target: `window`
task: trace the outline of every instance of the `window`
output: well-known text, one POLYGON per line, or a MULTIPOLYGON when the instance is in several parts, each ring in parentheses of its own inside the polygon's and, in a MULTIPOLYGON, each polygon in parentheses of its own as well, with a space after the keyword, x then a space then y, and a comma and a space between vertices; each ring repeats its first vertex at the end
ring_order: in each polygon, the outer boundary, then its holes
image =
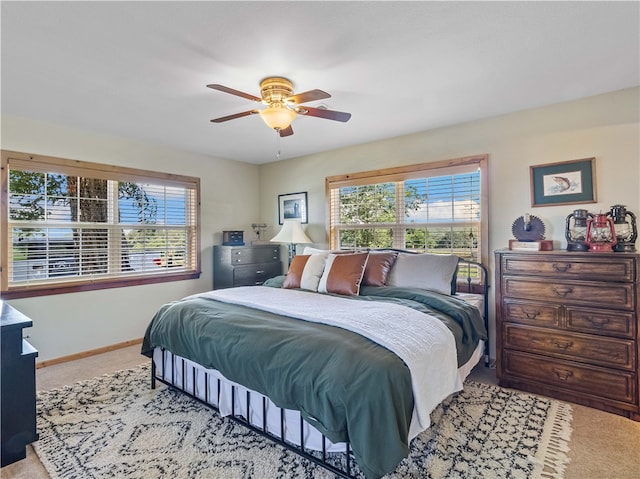
POLYGON ((487 156, 483 155, 445 161, 330 177, 325 180, 330 206, 330 241, 332 249, 347 248, 377 248, 390 247, 421 252, 455 254, 462 257, 486 263, 488 254, 487 236, 486 175, 487 156))
POLYGON ((199 178, 188 177, 7 151, 2 151, 2 199, 1 278, 3 298, 14 298, 196 278, 200 271, 199 242, 199 178))

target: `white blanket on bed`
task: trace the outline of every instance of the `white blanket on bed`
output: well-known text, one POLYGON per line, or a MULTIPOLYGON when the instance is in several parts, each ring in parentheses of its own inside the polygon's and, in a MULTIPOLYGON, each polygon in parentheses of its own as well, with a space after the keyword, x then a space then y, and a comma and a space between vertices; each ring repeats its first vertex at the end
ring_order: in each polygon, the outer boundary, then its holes
POLYGON ((355 301, 345 298, 303 291, 256 286, 248 286, 212 291, 193 295, 251 307, 290 317, 336 326, 358 333, 387 348, 401 358, 410 369, 414 399, 414 409, 409 434, 409 441, 430 426, 430 414, 441 401, 451 394, 462 389, 462 383, 457 371, 457 360, 455 341, 452 333, 440 320, 427 314, 396 304, 372 301, 355 301))

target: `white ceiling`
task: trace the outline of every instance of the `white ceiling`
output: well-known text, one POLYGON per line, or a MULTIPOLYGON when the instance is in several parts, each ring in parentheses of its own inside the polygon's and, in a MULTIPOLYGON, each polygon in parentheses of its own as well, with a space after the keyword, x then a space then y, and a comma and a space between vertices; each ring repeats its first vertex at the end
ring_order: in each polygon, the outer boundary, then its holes
POLYGON ((1 1, 1 114, 30 118, 86 130, 117 135, 213 156, 259 164, 274 161, 279 147, 284 159, 460 123, 640 85, 640 2, 243 2, 19 2, 1 1), (255 108, 254 102, 207 88, 206 84, 217 83, 258 96, 260 79, 276 75, 292 79, 296 93, 317 88, 332 94, 330 99, 307 104, 353 113, 348 123, 301 116, 293 122, 294 136, 280 139, 255 115, 219 124, 210 123, 210 119, 255 108))

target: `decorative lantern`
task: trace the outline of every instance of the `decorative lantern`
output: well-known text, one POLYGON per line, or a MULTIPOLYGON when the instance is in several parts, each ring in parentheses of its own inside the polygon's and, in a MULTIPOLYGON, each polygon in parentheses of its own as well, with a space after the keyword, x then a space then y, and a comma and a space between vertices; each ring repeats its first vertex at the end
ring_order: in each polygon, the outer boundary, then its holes
POLYGON ((595 215, 587 220, 587 227, 586 242, 589 246, 589 251, 603 252, 604 251, 613 251, 612 247, 617 244, 617 240, 615 232, 613 220, 605 214, 600 213, 595 215))
POLYGON ((611 206, 611 211, 606 215, 611 218, 613 221, 617 243, 613 248, 614 251, 619 252, 633 252, 636 250, 635 245, 637 238, 637 233, 636 216, 631 212, 626 210, 626 205, 617 205, 611 206), (628 221, 627 217, 631 218, 628 221))
POLYGON ((565 237, 567 241, 567 251, 588 251, 590 246, 586 244, 587 232, 587 220, 594 216, 585 209, 576 209, 573 213, 567 216, 566 223, 565 237), (571 221, 573 218, 573 224, 571 221))

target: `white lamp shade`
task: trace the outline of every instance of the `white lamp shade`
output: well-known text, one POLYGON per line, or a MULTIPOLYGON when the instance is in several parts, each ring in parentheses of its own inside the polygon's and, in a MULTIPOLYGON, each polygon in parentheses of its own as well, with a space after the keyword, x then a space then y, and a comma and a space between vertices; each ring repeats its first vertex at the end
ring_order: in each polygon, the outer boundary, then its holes
POLYGON ((281 130, 288 128, 296 117, 296 112, 284 106, 278 104, 274 104, 264 109, 259 110, 259 113, 264 122, 272 129, 281 130))
POLYGON ((291 244, 308 243, 312 243, 312 241, 305 233, 301 226, 300 220, 285 219, 280 232, 275 237, 271 239, 271 242, 287 243, 291 244))

